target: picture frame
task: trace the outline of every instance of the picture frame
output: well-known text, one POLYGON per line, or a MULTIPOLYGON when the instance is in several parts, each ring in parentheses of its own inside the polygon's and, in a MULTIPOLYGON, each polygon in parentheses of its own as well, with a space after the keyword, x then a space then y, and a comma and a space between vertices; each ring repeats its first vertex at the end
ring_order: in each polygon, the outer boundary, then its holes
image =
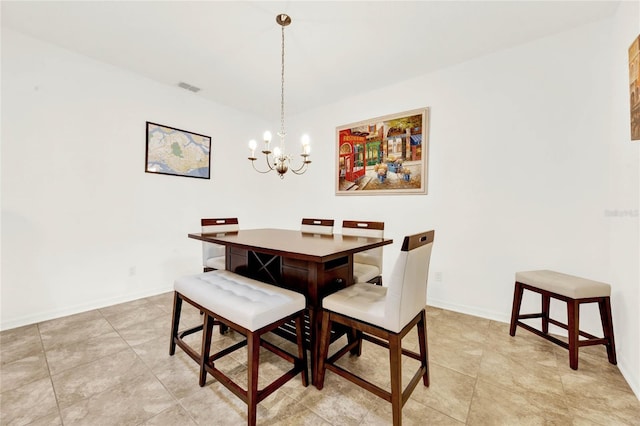
POLYGON ((638 36, 632 43, 628 49, 629 75, 630 117, 630 131, 631 141, 640 141, 640 36, 638 36))
POLYGON ((211 137, 204 135, 180 129, 147 121, 146 126, 146 139, 145 172, 150 173, 197 178, 210 179, 211 149, 211 137))
POLYGON ((422 194, 427 194, 429 108, 425 107, 343 125, 336 128, 336 156, 335 191, 336 195, 345 196, 422 194))

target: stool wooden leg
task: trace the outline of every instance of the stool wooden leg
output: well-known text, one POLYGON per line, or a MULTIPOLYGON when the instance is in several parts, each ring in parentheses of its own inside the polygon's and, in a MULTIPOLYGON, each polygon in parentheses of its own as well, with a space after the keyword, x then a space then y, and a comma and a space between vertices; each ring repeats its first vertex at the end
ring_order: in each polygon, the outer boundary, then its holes
POLYGON ((548 334, 549 326, 549 317, 550 299, 550 295, 546 293, 542 293, 542 332, 546 334, 548 334))
POLYGON ((426 388, 430 385, 429 369, 428 356, 428 345, 426 329, 426 315, 424 309, 421 314, 421 318, 417 324, 419 344, 421 361, 426 370, 425 374, 423 376, 423 383, 426 388))
POLYGON ((394 333, 389 333, 390 366, 391 378, 391 395, 393 426, 400 426, 402 422, 402 385, 401 381, 402 373, 402 362, 401 358, 402 352, 400 336, 394 333))
POLYGON ((578 350, 579 328, 579 310, 580 306, 577 300, 567 300, 568 334, 569 358, 570 364, 570 368, 577 371, 578 365, 578 350))
POLYGON ((520 310, 523 293, 523 288, 521 283, 517 282, 515 284, 512 311, 510 327, 510 335, 515 337, 517 323, 520 310))
POLYGON ((176 343, 176 339, 178 335, 178 330, 181 311, 182 301, 181 297, 179 297, 177 290, 174 294, 174 300, 172 318, 171 334, 170 349, 169 353, 172 357, 175 353, 176 343))
POLYGON ((205 366, 209 361, 211 341, 212 339, 212 333, 214 322, 214 318, 209 315, 210 314, 204 313, 204 319, 203 332, 201 353, 200 362, 200 366, 199 383, 200 387, 204 387, 206 380, 206 376, 207 372, 205 366))
POLYGON ((609 363, 616 365, 617 363, 614 335, 612 321, 612 316, 610 302, 610 297, 606 297, 599 300, 599 307, 604 336, 608 342, 606 345, 609 363))
POLYGON ((257 421, 258 385, 258 373, 260 344, 260 336, 256 333, 251 332, 247 334, 248 371, 247 403, 248 407, 248 426, 255 426, 257 421))

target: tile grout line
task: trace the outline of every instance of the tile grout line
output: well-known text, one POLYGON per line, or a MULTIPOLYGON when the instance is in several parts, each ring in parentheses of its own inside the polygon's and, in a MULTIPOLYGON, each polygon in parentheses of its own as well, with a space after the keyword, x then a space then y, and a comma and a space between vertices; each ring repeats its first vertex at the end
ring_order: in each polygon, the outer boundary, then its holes
MULTIPOLYGON (((44 345, 40 329, 40 323, 36 323, 36 327, 38 332, 38 336, 47 368, 49 381, 51 385, 56 403, 59 418, 62 425, 64 426, 64 422, 61 410, 58 396, 53 380, 46 351, 44 345)), ((33 421, 38 420, 37 418, 33 421)))
MULTIPOLYGON (((137 359, 146 367, 148 371, 160 384, 163 388, 172 398, 181 409, 186 412, 189 417, 195 424, 199 424, 183 406, 177 398, 166 386, 160 379, 153 370, 139 355, 135 350, 131 344, 121 335, 119 330, 115 327, 103 313, 99 309, 100 313, 118 335, 126 344, 129 350, 131 350, 137 359)), ((167 407, 166 409, 158 413, 156 413, 137 424, 142 425, 151 419, 172 408, 173 407, 167 407)), ((149 303, 147 299, 143 299, 149 303)))

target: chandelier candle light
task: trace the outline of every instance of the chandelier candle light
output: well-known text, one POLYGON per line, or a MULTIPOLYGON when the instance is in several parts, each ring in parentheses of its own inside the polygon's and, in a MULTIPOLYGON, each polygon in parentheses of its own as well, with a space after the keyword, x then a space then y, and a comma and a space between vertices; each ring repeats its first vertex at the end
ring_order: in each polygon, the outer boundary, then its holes
MULTIPOLYGON (((260 173, 266 173, 275 170, 282 179, 287 171, 289 170, 292 157, 286 154, 285 147, 284 104, 284 28, 291 23, 291 18, 285 14, 278 14, 275 21, 280 25, 282 30, 281 59, 281 124, 280 131, 277 133, 280 138, 280 146, 273 147, 273 153, 270 149, 270 145, 272 138, 271 132, 267 131, 262 135, 265 143, 263 153, 267 162, 268 170, 262 171, 257 169, 255 166, 257 142, 254 140, 249 141, 249 148, 251 152, 249 159, 254 169, 260 173)), ((309 136, 305 134, 301 137, 302 145, 302 163, 299 168, 290 168, 294 174, 303 174, 312 160, 309 160, 310 152, 309 136)))

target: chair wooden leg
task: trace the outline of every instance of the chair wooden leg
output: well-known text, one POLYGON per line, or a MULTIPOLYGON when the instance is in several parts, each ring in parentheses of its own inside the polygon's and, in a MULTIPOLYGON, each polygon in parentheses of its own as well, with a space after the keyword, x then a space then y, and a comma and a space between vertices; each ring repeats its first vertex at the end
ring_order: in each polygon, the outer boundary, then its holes
POLYGON ((418 336, 420 353, 421 361, 422 366, 426 368, 425 373, 423 376, 423 383, 426 388, 430 385, 429 365, 428 358, 428 345, 426 329, 426 314, 424 309, 421 314, 421 318, 417 324, 418 336))
POLYGON ((320 328, 321 332, 320 337, 317 374, 315 382, 317 389, 321 390, 323 387, 326 369, 325 361, 327 357, 330 343, 330 332, 331 328, 330 313, 326 311, 321 311, 322 319, 322 324, 320 328))
POLYGON ((610 363, 616 365, 617 361, 613 328, 610 301, 610 297, 601 298, 598 303, 599 307, 604 336, 607 341, 606 347, 607 351, 608 359, 610 363))
POLYGON ((402 352, 400 335, 389 333, 390 364, 391 386, 391 396, 393 425, 396 426, 400 426, 402 422, 402 394, 403 392, 401 379, 402 373, 402 362, 401 358, 402 352))
POLYGON ((176 339, 178 335, 179 323, 181 311, 182 304, 182 300, 177 291, 174 294, 174 300, 172 316, 171 336, 169 356, 173 356, 175 353, 176 343, 176 339))
POLYGON ((376 285, 381 286, 382 286, 382 277, 380 276, 378 276, 373 278, 366 282, 376 285))
POLYGON ((549 319, 550 299, 550 295, 547 293, 541 293, 542 301, 542 331, 544 334, 548 334, 549 326, 549 319))
POLYGON ((361 356, 362 352, 362 332, 351 328, 347 334, 347 338, 349 345, 353 342, 357 342, 357 345, 349 352, 353 355, 357 356, 361 356))
POLYGON ((204 387, 206 382, 206 378, 207 372, 205 366, 209 360, 213 326, 214 322, 214 318, 209 315, 205 313, 204 315, 204 319, 201 354, 200 361, 200 366, 199 383, 200 387, 204 387))
POLYGON ((305 341, 304 328, 304 314, 299 315, 295 320, 296 326, 297 341, 298 351, 298 358, 301 360, 305 367, 302 371, 302 385, 307 388, 308 384, 308 378, 307 359, 306 350, 304 346, 305 341))
POLYGON ((256 333, 250 332, 247 336, 248 370, 247 402, 248 408, 248 426, 255 426, 257 420, 258 386, 258 373, 260 344, 260 336, 256 333))
POLYGON ((578 350, 579 328, 579 316, 580 304, 575 300, 567 300, 568 334, 569 358, 570 364, 570 368, 577 371, 578 365, 578 350))
POLYGON ((521 283, 517 282, 515 284, 512 311, 510 327, 510 335, 515 337, 517 323, 520 310, 523 293, 523 288, 521 283))

